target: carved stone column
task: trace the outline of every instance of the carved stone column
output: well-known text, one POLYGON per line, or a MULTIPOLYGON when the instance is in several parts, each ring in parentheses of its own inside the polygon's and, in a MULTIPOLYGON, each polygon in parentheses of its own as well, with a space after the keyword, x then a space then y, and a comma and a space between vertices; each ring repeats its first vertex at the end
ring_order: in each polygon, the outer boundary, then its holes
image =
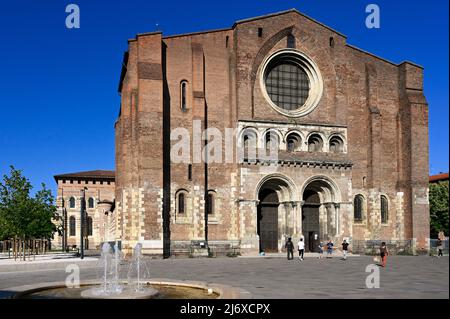
POLYGON ((336 215, 333 213, 335 212, 334 205, 331 203, 324 203, 322 207, 323 207, 324 211, 324 217, 326 218, 324 222, 326 225, 326 234, 325 232, 327 238, 324 239, 333 238, 336 234, 336 215))
POLYGON ((292 227, 293 237, 297 237, 299 234, 301 230, 299 227, 299 219, 301 222, 301 216, 299 217, 300 206, 300 201, 291 201, 291 213, 292 227))
POLYGON ((300 234, 303 235, 302 231, 303 231, 302 227, 303 215, 303 208, 302 208, 305 203, 305 201, 298 201, 297 204, 297 234, 300 235, 300 234))
POLYGON ((322 204, 319 208, 319 231, 322 238, 322 239, 326 241, 330 236, 329 231, 330 231, 330 227, 328 225, 329 219, 328 212, 328 208, 326 204, 322 204))
POLYGON ((253 200, 252 213, 253 219, 254 231, 255 237, 256 235, 259 239, 257 224, 258 224, 258 217, 257 208, 260 202, 259 200, 253 200))
POLYGON ((292 215, 292 203, 289 201, 285 201, 287 202, 282 202, 282 203, 284 207, 284 214, 283 219, 284 225, 283 229, 285 234, 290 235, 292 235, 294 227, 293 228, 292 215))
POLYGON ((340 235, 340 217, 339 213, 340 209, 340 204, 338 203, 334 203, 335 219, 336 225, 336 237, 339 237, 340 235))

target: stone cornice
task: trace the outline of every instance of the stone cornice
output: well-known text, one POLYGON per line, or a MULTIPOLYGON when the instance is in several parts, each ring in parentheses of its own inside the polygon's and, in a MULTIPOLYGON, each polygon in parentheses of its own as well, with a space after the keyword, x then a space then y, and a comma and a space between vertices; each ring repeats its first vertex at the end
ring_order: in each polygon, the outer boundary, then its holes
POLYGON ((320 168, 332 168, 332 169, 336 168, 340 169, 342 168, 346 169, 351 167, 352 169, 353 163, 348 161, 329 161, 319 160, 297 159, 289 159, 267 160, 256 159, 254 160, 244 159, 243 164, 250 165, 262 165, 262 166, 266 165, 287 166, 313 168, 319 167, 320 168))

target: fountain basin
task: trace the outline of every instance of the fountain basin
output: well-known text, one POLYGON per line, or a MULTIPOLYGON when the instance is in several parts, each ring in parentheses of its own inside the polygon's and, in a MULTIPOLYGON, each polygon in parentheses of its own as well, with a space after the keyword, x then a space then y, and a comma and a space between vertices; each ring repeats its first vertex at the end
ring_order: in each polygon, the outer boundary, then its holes
POLYGON ((149 299, 153 298, 159 294, 158 290, 150 287, 148 288, 143 288, 138 291, 134 289, 128 288, 124 289, 119 293, 105 294, 102 289, 98 287, 93 287, 95 288, 91 288, 84 290, 82 290, 80 294, 81 298, 86 299, 149 299))
MULTIPOLYGON (((5 289, 14 293, 10 298, 17 299, 114 299, 249 299, 253 296, 247 291, 240 288, 217 284, 194 281, 180 281, 161 278, 163 279, 153 279, 145 282, 144 289, 154 289, 158 293, 145 296, 137 294, 122 297, 118 295, 93 296, 86 292, 83 297, 83 292, 93 289, 99 289, 102 281, 96 280, 82 281, 79 288, 67 288, 65 282, 42 283, 9 288, 5 289)), ((124 291, 130 289, 125 286, 124 291)))

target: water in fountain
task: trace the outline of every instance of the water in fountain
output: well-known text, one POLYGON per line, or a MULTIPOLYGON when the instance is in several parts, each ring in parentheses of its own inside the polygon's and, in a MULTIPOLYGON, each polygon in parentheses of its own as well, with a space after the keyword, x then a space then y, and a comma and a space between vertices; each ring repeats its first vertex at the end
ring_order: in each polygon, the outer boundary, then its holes
POLYGON ((128 275, 128 284, 137 292, 143 291, 143 286, 148 279, 149 281, 149 272, 147 267, 147 263, 144 261, 142 251, 142 243, 137 243, 134 249, 134 253, 131 261, 129 270, 128 275))
POLYGON ((107 296, 115 294, 120 294, 123 288, 120 282, 119 269, 122 258, 122 254, 118 247, 117 240, 114 249, 114 253, 112 252, 110 244, 106 242, 102 244, 101 251, 101 256, 99 260, 99 263, 101 271, 101 284, 99 288, 93 288, 91 292, 93 296, 107 296))
POLYGON ((114 257, 111 251, 111 247, 108 243, 104 243, 102 247, 102 252, 100 260, 102 266, 102 284, 98 287, 88 289, 81 292, 81 298, 125 298, 129 299, 144 298, 151 298, 158 295, 158 291, 149 287, 145 287, 147 283, 150 279, 147 265, 143 258, 142 249, 142 244, 138 243, 134 249, 134 253, 128 271, 128 285, 121 285, 120 278, 120 271, 119 269, 122 257, 116 241, 114 252, 114 257))
POLYGON ((111 247, 109 243, 103 243, 101 250, 101 256, 99 260, 99 263, 101 271, 100 278, 101 276, 101 283, 100 288, 92 288, 92 294, 95 295, 101 296, 101 295, 105 296, 111 294, 112 290, 112 285, 113 269, 112 260, 113 260, 112 256, 111 247))
POLYGON ((114 247, 114 259, 113 266, 114 268, 113 273, 114 275, 112 279, 111 292, 114 293, 121 293, 123 289, 123 288, 120 282, 120 273, 119 269, 123 256, 122 252, 119 248, 118 242, 116 240, 114 247))
POLYGON ((103 272, 102 289, 99 291, 104 294, 108 294, 110 291, 110 281, 108 280, 110 276, 107 276, 111 274, 112 259, 111 248, 109 244, 110 243, 104 243, 102 247, 100 262, 103 263, 103 272))

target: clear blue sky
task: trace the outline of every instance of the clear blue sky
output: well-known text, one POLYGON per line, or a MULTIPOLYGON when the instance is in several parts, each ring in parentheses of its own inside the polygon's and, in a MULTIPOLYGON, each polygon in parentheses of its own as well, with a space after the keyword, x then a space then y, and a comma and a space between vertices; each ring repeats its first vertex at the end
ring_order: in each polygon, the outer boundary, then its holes
POLYGON ((120 99, 117 91, 123 53, 127 47, 127 40, 139 33, 154 31, 157 22, 165 35, 229 27, 237 20, 293 8, 302 12, 346 35, 348 43, 397 63, 407 59, 425 67, 425 94, 429 103, 430 119, 430 173, 448 172, 449 121, 449 85, 448 0, 426 1, 358 0, 347 1, 327 0, 289 0, 165 1, 104 1, 96 0, 46 1, 3 1, 0 7, 1 70, 0 85, 0 175, 6 174, 11 164, 23 171, 37 188, 42 181, 55 190, 53 174, 98 169, 114 169, 114 123, 118 115, 120 99), (367 29, 365 25, 365 6, 371 3, 378 4, 381 10, 381 29, 367 29), (81 11, 81 28, 68 30, 65 26, 65 7, 70 3, 78 4, 81 11))

